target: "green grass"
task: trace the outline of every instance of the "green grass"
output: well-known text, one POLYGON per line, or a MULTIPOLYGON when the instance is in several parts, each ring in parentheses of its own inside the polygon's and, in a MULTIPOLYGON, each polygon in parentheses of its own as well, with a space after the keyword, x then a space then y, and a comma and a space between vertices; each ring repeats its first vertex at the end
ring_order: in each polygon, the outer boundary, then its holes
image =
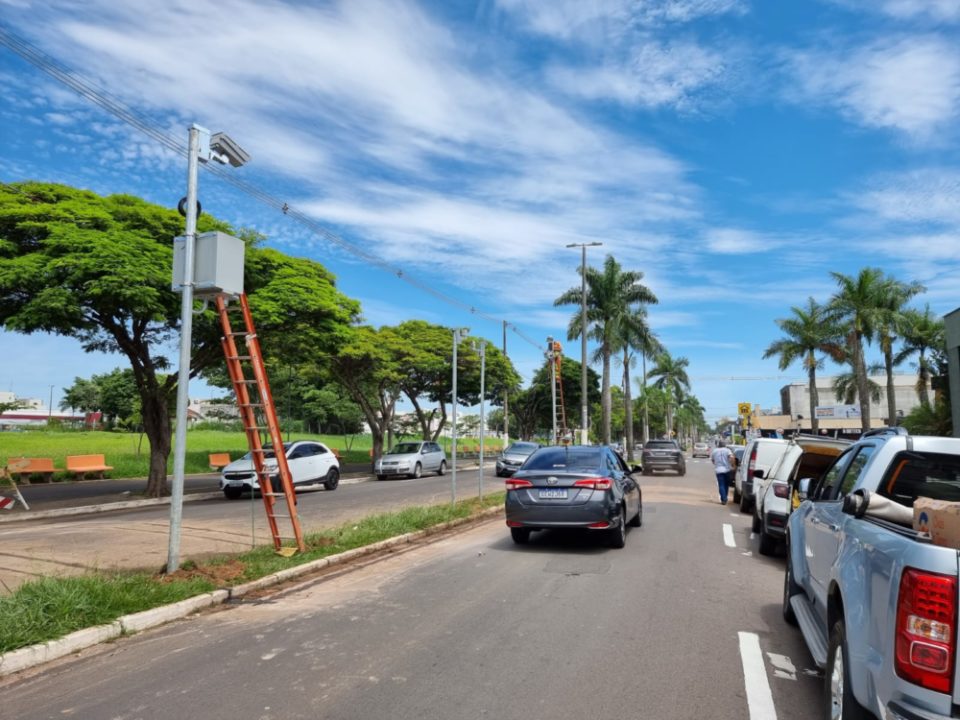
POLYGON ((287 558, 277 555, 271 546, 264 546, 239 555, 223 556, 203 563, 185 562, 183 570, 169 577, 138 572, 97 573, 81 576, 48 578, 24 583, 10 595, 0 598, 0 653, 61 637, 75 631, 111 622, 121 616, 182 600, 223 586, 256 579, 277 571, 402 535, 474 515, 483 509, 504 504, 504 493, 487 495, 482 501, 471 499, 452 505, 448 504, 412 507, 390 513, 377 514, 323 533, 310 534, 306 538, 308 552, 287 558))
MULTIPOLYGON (((114 478, 147 477, 149 465, 149 445, 145 437, 131 433, 92 431, 69 431, 61 432, 38 430, 0 433, 0 466, 4 465, 9 457, 51 457, 61 472, 55 475, 55 480, 69 477, 64 471, 67 455, 103 454, 107 465, 115 468, 107 474, 114 478)), ((186 474, 210 472, 208 457, 209 453, 228 452, 234 460, 247 451, 246 439, 244 433, 212 430, 192 430, 187 432, 186 474)), ((372 439, 370 435, 355 436, 350 453, 346 452, 347 443, 342 436, 290 433, 290 440, 315 439, 339 450, 345 463, 368 463, 372 439)), ((471 450, 477 443, 471 439, 457 445, 461 450, 471 450)), ((172 452, 168 462, 168 472, 172 472, 172 452)), ((488 449, 494 445, 488 440, 488 449)))

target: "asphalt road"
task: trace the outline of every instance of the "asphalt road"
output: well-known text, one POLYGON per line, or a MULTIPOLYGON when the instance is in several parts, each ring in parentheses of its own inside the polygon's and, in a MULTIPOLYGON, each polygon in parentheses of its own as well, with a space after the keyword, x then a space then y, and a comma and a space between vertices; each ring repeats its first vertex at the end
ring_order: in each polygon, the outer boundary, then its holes
MULTIPOLYGON (((300 718, 425 720, 429 719, 610 718, 797 720, 818 717, 822 680, 816 676, 798 631, 786 625, 780 617, 783 559, 758 557, 747 518, 717 502, 709 466, 691 461, 687 477, 644 477, 645 526, 630 530, 624 550, 608 549, 597 536, 537 532, 528 547, 514 546, 501 519, 327 579, 307 581, 276 596, 245 602, 113 643, 1 686, 4 715, 22 720, 73 717, 89 720, 179 718, 289 720, 300 718)), ((357 485, 358 492, 388 493, 413 484, 357 485)))

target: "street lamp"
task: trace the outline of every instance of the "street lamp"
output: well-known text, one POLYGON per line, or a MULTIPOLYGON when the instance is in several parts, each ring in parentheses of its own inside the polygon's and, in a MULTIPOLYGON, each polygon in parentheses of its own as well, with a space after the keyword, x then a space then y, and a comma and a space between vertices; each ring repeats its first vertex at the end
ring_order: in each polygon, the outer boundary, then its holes
POLYGON ((457 392, 457 382, 458 348, 460 341, 469 334, 469 329, 465 328, 455 328, 453 332, 452 380, 452 461, 451 480, 452 504, 456 503, 457 446, 457 405, 458 401, 457 392))
POLYGON ((567 248, 578 247, 582 249, 581 271, 582 281, 581 310, 581 366, 581 444, 586 445, 588 441, 588 411, 587 388, 587 318, 586 303, 587 299, 586 288, 586 247, 602 246, 602 242, 592 242, 590 243, 576 243, 566 244, 567 248))
POLYGON ((186 446, 186 432, 189 397, 188 391, 191 357, 193 303, 194 295, 194 269, 197 219, 199 212, 197 193, 199 163, 212 160, 238 168, 249 161, 249 155, 224 133, 212 133, 194 122, 189 129, 187 195, 178 206, 185 217, 184 251, 181 314, 181 329, 177 391, 173 478, 171 492, 167 572, 172 573, 178 569, 179 561, 186 446))

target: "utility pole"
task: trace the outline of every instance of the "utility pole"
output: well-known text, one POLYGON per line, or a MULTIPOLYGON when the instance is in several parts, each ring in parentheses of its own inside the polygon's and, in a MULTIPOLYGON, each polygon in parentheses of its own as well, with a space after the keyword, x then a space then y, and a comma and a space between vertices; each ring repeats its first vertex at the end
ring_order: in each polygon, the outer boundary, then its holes
POLYGON ((591 243, 574 243, 566 245, 566 247, 581 247, 582 251, 581 270, 582 281, 581 308, 581 418, 581 444, 586 445, 588 441, 588 409, 587 386, 587 307, 586 272, 586 247, 601 246, 600 241, 591 243))
MULTIPOLYGON (((503 397, 503 417, 504 439, 504 449, 509 445, 509 419, 508 396, 508 390, 504 386, 503 397)), ((502 343, 504 359, 507 357, 507 321, 503 319, 502 324, 503 338, 502 343)))
POLYGON ((456 328, 453 333, 452 378, 452 450, 451 455, 452 459, 451 480, 452 504, 456 504, 457 446, 457 415, 458 395, 457 391, 458 353, 458 347, 461 339, 469 333, 467 329, 456 328))
POLYGON ((547 338, 548 349, 546 356, 550 365, 552 412, 552 435, 551 444, 557 444, 557 417, 556 394, 556 366, 554 360, 554 346, 552 336, 547 338))
POLYGON ((52 419, 52 415, 53 393, 54 385, 49 385, 49 393, 48 416, 48 427, 52 419))
POLYGON ((481 501, 483 497, 484 473, 485 424, 485 350, 486 340, 480 339, 479 351, 481 363, 480 388, 480 444, 479 467, 478 493, 481 501))

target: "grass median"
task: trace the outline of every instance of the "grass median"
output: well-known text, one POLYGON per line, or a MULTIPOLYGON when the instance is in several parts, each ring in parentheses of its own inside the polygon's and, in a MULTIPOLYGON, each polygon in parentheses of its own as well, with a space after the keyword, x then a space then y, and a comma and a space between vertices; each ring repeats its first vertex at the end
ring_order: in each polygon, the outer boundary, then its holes
POLYGON ((25 583, 8 596, 0 597, 0 653, 59 638, 78 630, 111 622, 122 616, 175 602, 222 587, 258 579, 274 572, 409 533, 427 529, 450 521, 472 517, 485 509, 503 504, 503 493, 488 495, 483 500, 471 499, 452 505, 416 506, 394 512, 379 514, 330 530, 306 535, 307 552, 287 558, 277 555, 269 545, 238 555, 224 556, 198 563, 190 562, 172 576, 142 572, 122 572, 96 573, 80 576, 46 578, 25 583))

